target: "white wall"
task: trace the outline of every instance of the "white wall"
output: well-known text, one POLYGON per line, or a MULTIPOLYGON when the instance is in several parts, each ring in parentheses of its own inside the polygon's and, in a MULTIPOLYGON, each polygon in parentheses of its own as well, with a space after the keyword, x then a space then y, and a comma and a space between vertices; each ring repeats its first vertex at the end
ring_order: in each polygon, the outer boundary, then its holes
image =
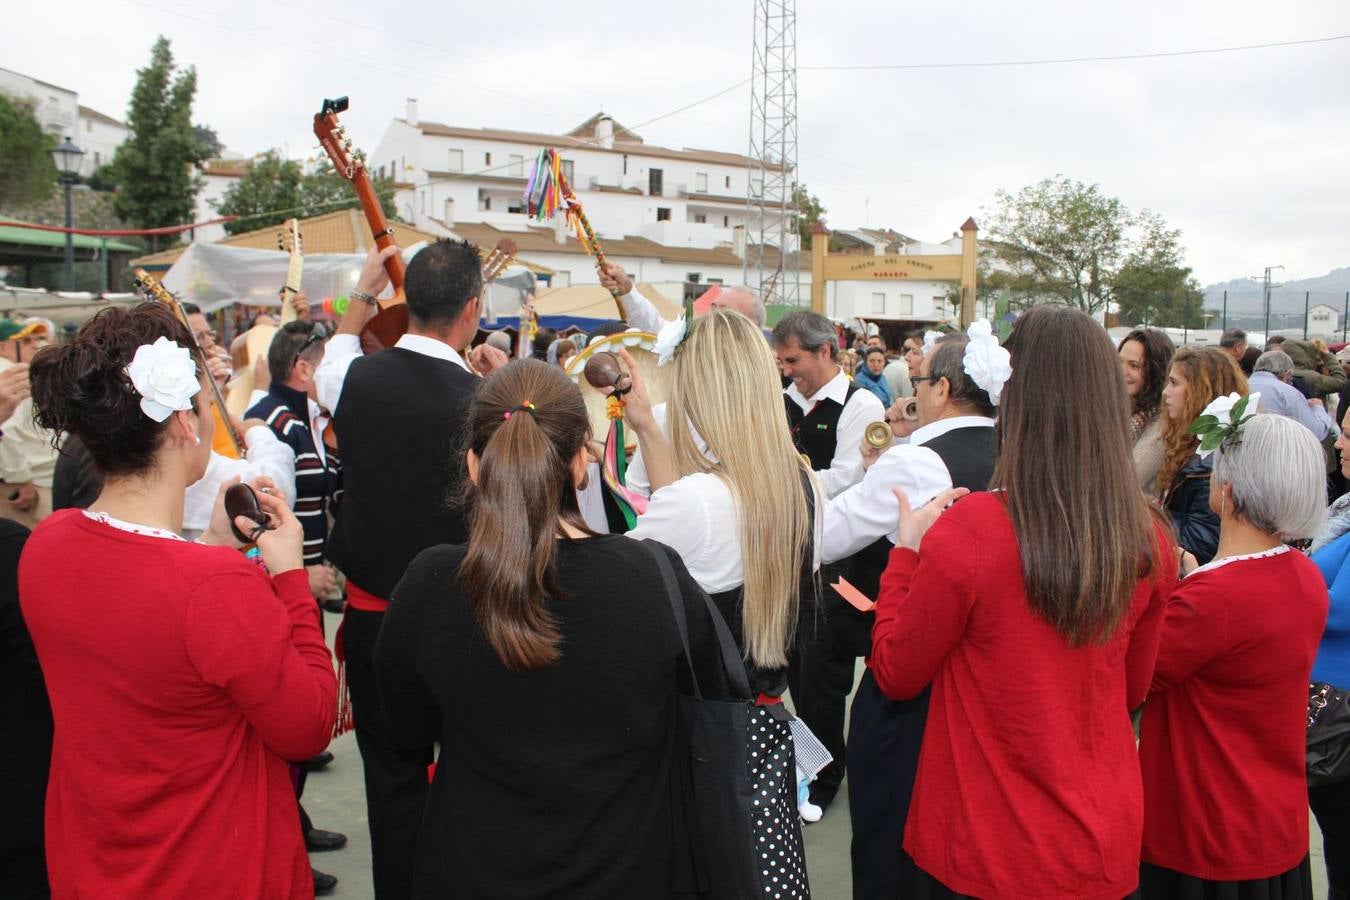
POLYGON ((102 119, 80 115, 77 133, 71 136, 75 142, 85 153, 79 173, 87 178, 100 166, 111 162, 116 150, 130 135, 129 129, 109 123, 102 119))
MULTIPOLYGON (((240 176, 204 175, 202 187, 196 197, 193 221, 205 221, 220 217, 220 212, 211 203, 220 202, 229 186, 237 182, 240 176)), ((227 236, 223 225, 218 224, 195 229, 194 241, 215 242, 227 236)))
MULTIPOLYGON (((946 319, 952 316, 951 308, 943 302, 949 286, 947 282, 913 280, 909 281, 846 281, 828 282, 826 299, 827 315, 837 319, 848 319, 854 317, 882 317, 896 319, 946 319)), ((977 309, 977 315, 983 315, 983 310, 977 309)))
POLYGON ((0 91, 12 96, 33 100, 35 104, 35 116, 45 131, 59 139, 69 135, 79 143, 79 137, 76 132, 78 121, 78 95, 73 91, 44 83, 25 75, 0 68, 0 91))

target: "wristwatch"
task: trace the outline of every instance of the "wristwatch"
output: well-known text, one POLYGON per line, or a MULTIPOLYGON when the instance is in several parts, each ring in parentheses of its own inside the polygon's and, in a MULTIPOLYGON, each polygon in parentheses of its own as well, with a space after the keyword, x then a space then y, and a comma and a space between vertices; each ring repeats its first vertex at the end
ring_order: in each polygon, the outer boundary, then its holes
POLYGON ((353 290, 349 292, 349 298, 353 300, 359 300, 371 306, 377 305, 378 302, 376 297, 363 291, 357 290, 353 290))

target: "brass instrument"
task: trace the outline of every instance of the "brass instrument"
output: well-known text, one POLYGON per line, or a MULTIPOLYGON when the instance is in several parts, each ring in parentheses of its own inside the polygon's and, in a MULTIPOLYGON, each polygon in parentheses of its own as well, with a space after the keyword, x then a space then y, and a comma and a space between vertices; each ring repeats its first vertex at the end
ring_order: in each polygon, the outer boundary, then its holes
POLYGON ((865 439, 868 445, 879 450, 883 450, 891 446, 894 442, 894 436, 889 423, 882 421, 875 421, 868 424, 865 430, 865 439))

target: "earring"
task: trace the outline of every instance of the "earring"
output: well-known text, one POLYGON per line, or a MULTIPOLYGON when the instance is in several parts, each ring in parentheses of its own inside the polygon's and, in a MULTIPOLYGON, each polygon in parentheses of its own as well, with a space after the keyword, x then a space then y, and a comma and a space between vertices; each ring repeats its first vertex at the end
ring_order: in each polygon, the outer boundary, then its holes
POLYGON ((194 446, 200 446, 201 442, 200 436, 194 434, 194 446))

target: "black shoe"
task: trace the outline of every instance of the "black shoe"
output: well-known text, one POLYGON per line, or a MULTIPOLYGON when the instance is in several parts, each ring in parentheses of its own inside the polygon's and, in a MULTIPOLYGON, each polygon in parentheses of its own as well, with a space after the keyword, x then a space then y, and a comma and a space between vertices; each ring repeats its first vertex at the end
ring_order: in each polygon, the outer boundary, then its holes
POLYGON ((341 598, 329 598, 321 601, 320 606, 324 611, 335 614, 342 614, 345 608, 345 601, 341 598))
POLYGON ((325 751, 310 759, 305 761, 301 764, 306 771, 311 772, 316 772, 325 769, 334 759, 333 753, 329 751, 325 751))
POLYGON ((312 868, 314 884, 314 892, 316 896, 322 896, 332 893, 338 882, 338 878, 333 875, 321 872, 312 868))
POLYGON ((308 852, 322 852, 336 850, 345 846, 348 840, 346 835, 338 833, 315 828, 307 832, 304 837, 308 852))

